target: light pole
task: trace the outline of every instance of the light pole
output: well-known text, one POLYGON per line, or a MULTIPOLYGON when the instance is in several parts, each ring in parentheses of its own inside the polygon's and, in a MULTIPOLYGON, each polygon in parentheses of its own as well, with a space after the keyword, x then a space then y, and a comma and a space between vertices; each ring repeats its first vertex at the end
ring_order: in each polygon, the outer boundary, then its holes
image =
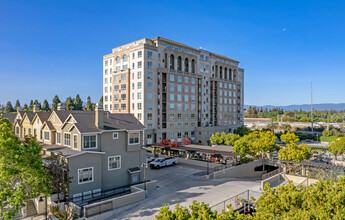
POLYGON ((141 167, 143 167, 144 171, 144 180, 143 178, 144 185, 145 195, 146 193, 146 181, 145 183, 146 179, 146 168, 148 168, 148 164, 144 162, 142 164, 141 162, 141 167))
MULTIPOLYGON (((47 196, 46 195, 44 196, 45 200, 45 219, 47 220, 48 219, 47 216, 48 215, 47 208, 47 196)), ((39 200, 39 202, 43 202, 43 196, 41 196, 39 200)))

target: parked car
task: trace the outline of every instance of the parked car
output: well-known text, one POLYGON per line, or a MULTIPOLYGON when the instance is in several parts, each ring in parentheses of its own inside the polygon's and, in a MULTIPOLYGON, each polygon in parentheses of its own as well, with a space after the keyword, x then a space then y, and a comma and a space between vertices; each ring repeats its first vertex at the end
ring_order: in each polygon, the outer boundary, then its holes
POLYGON ((146 163, 150 163, 150 162, 154 161, 154 157, 150 156, 147 156, 146 159, 146 163))
POLYGON ((159 168, 172 165, 176 165, 178 162, 178 158, 174 157, 169 157, 167 158, 158 158, 152 162, 150 164, 150 168, 155 168, 159 169, 159 168))

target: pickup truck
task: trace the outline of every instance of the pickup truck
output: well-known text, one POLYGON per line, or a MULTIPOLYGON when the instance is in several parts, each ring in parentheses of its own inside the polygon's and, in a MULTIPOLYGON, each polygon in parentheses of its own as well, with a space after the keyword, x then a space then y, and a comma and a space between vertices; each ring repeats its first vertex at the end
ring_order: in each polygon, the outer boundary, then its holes
POLYGON ((176 165, 178 162, 178 158, 174 157, 169 157, 167 158, 158 158, 152 162, 150 164, 150 168, 155 168, 159 169, 159 168, 172 165, 176 165))

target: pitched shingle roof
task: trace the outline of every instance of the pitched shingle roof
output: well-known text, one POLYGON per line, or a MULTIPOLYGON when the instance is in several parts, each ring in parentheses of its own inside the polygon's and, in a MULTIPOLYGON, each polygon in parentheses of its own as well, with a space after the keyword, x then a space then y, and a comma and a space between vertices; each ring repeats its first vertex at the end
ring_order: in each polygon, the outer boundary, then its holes
POLYGON ((37 112, 37 115, 41 121, 43 123, 48 120, 48 119, 51 114, 51 112, 37 112))
MULTIPOLYGON (((122 129, 131 130, 141 130, 145 128, 143 124, 142 124, 131 114, 115 113, 103 112, 104 130, 118 130, 122 129)), ((101 130, 95 124, 95 111, 71 111, 70 115, 71 114, 76 121, 74 124, 78 130, 82 133, 91 132, 100 132, 101 130)))
POLYGON ((15 120, 16 114, 10 113, 5 113, 1 114, 2 119, 3 118, 6 118, 13 124, 15 120))
POLYGON ((74 110, 75 111, 69 110, 59 110, 55 111, 55 112, 57 116, 58 116, 62 123, 64 123, 68 116, 72 113, 76 113, 81 112, 81 113, 84 111, 80 111, 74 110))
POLYGON ((30 122, 31 122, 34 117, 36 113, 34 112, 28 111, 24 113, 27 115, 27 116, 30 122))

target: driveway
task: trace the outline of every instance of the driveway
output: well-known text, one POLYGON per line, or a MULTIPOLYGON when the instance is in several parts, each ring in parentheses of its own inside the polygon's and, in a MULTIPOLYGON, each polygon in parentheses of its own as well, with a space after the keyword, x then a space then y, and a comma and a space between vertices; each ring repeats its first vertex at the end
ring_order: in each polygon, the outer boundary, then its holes
POLYGON ((250 190, 259 191, 260 185, 260 180, 249 180, 232 178, 213 180, 205 180, 199 177, 205 175, 205 171, 186 165, 177 165, 175 166, 167 167, 156 170, 147 169, 147 179, 158 181, 158 188, 148 194, 145 200, 113 210, 118 214, 106 219, 154 219, 154 217, 158 212, 161 206, 165 204, 169 204, 173 207, 177 202, 184 206, 189 206, 193 200, 197 200, 199 202, 205 202, 213 205, 228 198, 236 195, 246 190, 250 190))

